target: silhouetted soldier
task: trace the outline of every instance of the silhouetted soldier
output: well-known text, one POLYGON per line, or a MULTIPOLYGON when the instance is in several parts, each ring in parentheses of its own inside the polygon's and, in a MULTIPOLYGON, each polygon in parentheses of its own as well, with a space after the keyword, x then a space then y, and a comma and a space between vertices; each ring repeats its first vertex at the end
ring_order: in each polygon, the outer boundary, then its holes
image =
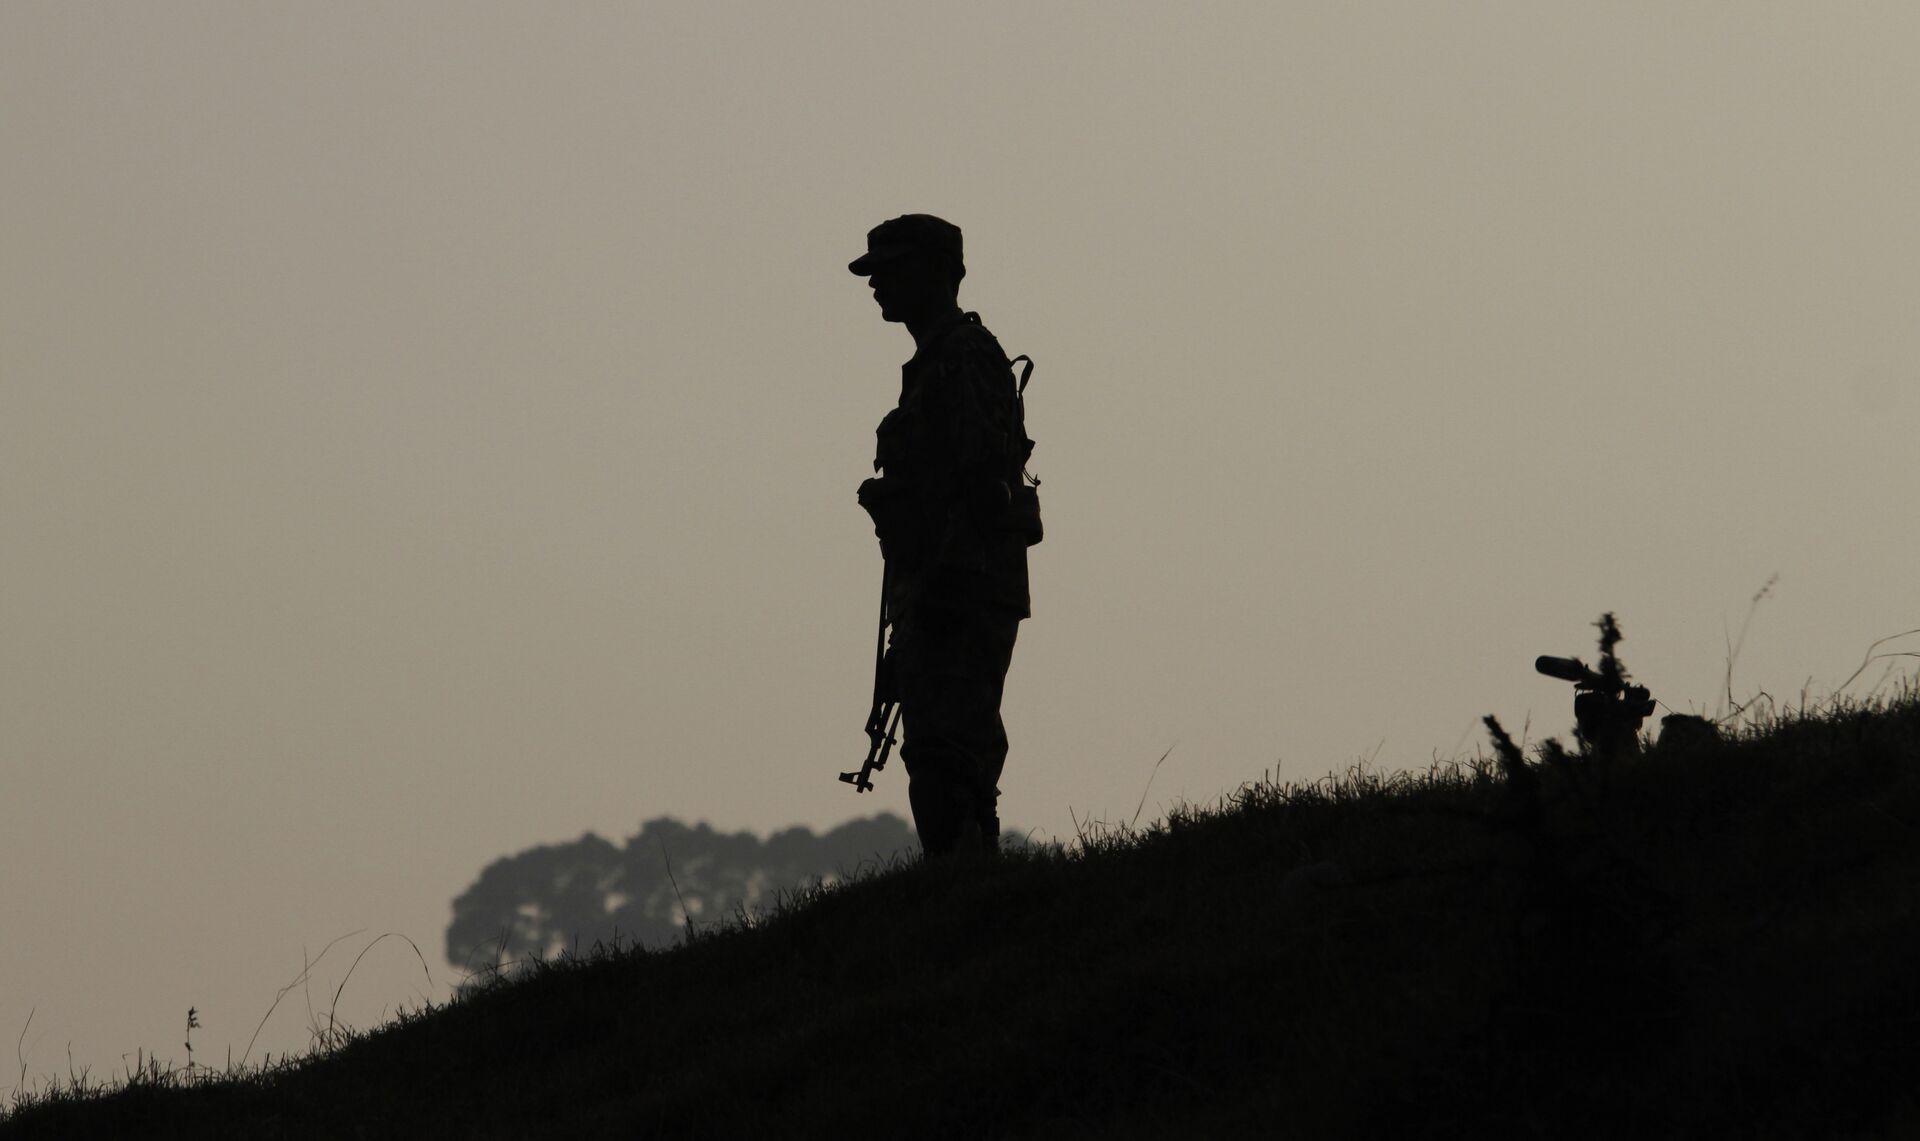
POLYGON ((904 323, 915 341, 915 355, 903 365, 900 402, 879 424, 875 469, 883 474, 862 484, 858 498, 874 520, 885 562, 885 620, 892 625, 886 668, 902 712, 911 808, 923 848, 929 856, 998 845, 997 787, 1008 746, 999 706, 1020 620, 1029 615, 1026 547, 1040 538, 1037 501, 1020 480, 1030 447, 1008 357, 977 317, 958 308, 957 289, 965 272, 960 229, 930 215, 904 215, 869 231, 867 252, 848 266, 853 273, 868 277, 884 321, 904 323))

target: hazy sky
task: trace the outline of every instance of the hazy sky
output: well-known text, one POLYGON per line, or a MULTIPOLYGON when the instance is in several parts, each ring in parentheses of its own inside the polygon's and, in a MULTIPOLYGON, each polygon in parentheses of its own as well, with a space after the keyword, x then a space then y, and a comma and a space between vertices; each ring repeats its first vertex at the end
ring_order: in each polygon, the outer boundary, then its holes
MULTIPOLYGON (((435 986, 397 940, 369 953, 339 1006, 358 1025, 448 982, 439 952, 451 901, 494 856, 593 830, 618 839, 659 813, 757 831, 906 807, 903 772, 862 798, 833 778, 861 757, 880 562, 854 495, 911 345, 843 267, 880 219, 923 210, 964 227, 970 268, 962 295, 1010 349, 1038 359, 1027 411, 1048 525, 1005 704, 1011 740, 1002 816, 1047 834, 1132 813, 1165 750, 1146 808, 1214 797, 1268 770, 1304 781, 1370 756, 1395 769, 1473 749, 1481 714, 1559 734, 1571 723, 1570 688, 1530 672, 1536 653, 1592 654, 1592 620, 1617 610, 1629 668, 1675 709, 1713 711, 1747 599, 1777 572, 1734 672, 1736 694, 1826 692, 1878 637, 1920 625, 1914 450, 1920 353, 1920 9, 1908 4, 1372 4, 79 4, 6 0, 0 12, 0 1021, 35 1075, 178 1046, 192 1004, 201 1059, 239 1050, 304 957, 346 931, 404 932, 428 955, 435 986)), ((305 1043, 306 999, 293 994, 267 1024, 254 1055, 305 1043)), ((350 961, 336 947, 313 987, 323 1010, 350 961)))

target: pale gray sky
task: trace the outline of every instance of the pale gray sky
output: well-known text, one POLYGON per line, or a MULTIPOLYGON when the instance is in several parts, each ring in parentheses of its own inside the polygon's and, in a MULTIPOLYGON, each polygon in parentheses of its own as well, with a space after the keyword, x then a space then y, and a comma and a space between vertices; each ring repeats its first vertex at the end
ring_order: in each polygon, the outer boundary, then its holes
MULTIPOLYGON (((658 813, 756 831, 905 807, 903 773, 861 799, 833 778, 862 755, 878 555, 854 496, 909 345, 843 267, 876 221, 910 210, 943 214, 966 229, 970 271, 961 300, 1038 367, 1028 405, 1048 524, 1005 710, 1013 742, 1002 815, 1046 833, 1133 813, 1155 759, 1175 745, 1146 803, 1211 799, 1268 769, 1304 781, 1371 755, 1395 769, 1474 747, 1479 715, 1564 732, 1570 691, 1529 671, 1536 653, 1592 653, 1592 619, 1618 611, 1628 666, 1674 708, 1712 710, 1747 598, 1777 572, 1734 676, 1739 695, 1837 685, 1874 638, 1920 625, 1913 501, 1920 282, 1920 10, 1906 4, 583 4, 65 4, 0 5, 0 1027, 37 1075, 177 1046, 192 1004, 203 1058, 239 1050, 307 953, 349 930, 405 932, 429 955, 437 986, 393 940, 367 956, 339 1008, 357 1024, 448 981, 438 955, 450 901, 494 856, 593 830, 618 839, 658 813)), ((255 1054, 304 1044, 305 1000, 296 994, 269 1020, 255 1054)), ((335 950, 314 986, 323 1007, 349 961, 335 950)))

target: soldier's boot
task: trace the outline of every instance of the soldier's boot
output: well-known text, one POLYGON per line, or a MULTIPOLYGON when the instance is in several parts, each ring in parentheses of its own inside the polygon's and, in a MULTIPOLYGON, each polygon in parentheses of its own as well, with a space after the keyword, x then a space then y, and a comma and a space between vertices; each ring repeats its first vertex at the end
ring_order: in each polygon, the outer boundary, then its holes
POLYGON ((964 854, 991 855, 998 851, 998 820, 990 809, 983 816, 977 799, 958 786, 924 773, 909 780, 909 799, 924 854, 930 858, 964 854))
POLYGON ((977 819, 969 818, 962 821, 957 833, 954 848, 954 855, 979 855, 991 851, 993 846, 986 836, 977 819))
POLYGON ((989 789, 985 796, 976 795, 973 799, 972 811, 963 834, 977 851, 990 855, 997 854, 999 850, 1000 824, 996 811, 997 789, 989 789))
POLYGON ((963 842, 963 835, 970 824, 977 844, 978 826, 972 819, 966 800, 952 784, 937 774, 926 772, 909 776, 909 799, 916 829, 925 855, 929 857, 945 856, 957 850, 963 842))

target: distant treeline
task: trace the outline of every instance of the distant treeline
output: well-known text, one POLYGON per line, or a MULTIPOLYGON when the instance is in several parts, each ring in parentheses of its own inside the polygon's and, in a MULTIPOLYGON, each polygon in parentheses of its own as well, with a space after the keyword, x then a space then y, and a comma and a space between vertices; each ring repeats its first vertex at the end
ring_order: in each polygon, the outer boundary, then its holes
POLYGON ((453 904, 454 916, 447 932, 446 955, 451 964, 477 971, 535 954, 549 956, 565 948, 620 942, 660 946, 681 938, 686 922, 711 923, 772 902, 777 892, 817 880, 832 881, 846 872, 916 850, 913 829, 896 815, 886 813, 849 822, 817 836, 805 826, 782 830, 763 840, 749 832, 723 833, 703 822, 692 827, 670 817, 654 818, 619 846, 590 832, 570 843, 538 846, 494 861, 453 904))

